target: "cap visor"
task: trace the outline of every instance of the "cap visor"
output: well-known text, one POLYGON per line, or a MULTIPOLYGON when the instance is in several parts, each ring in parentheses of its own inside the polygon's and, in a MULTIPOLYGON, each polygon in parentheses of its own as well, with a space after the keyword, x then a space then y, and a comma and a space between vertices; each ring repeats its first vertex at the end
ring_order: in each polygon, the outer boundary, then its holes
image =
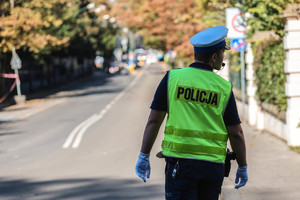
POLYGON ((230 50, 232 48, 226 44, 224 48, 226 49, 224 50, 230 50))

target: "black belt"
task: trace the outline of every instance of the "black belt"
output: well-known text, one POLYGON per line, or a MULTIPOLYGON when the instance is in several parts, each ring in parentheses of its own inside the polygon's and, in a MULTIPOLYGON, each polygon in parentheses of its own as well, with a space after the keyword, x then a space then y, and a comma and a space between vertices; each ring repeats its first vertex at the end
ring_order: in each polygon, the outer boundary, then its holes
POLYGON ((206 164, 208 163, 216 165, 220 165, 224 166, 224 163, 220 163, 212 162, 204 160, 190 159, 181 158, 165 157, 166 162, 170 163, 171 164, 176 164, 178 161, 181 162, 189 163, 194 164, 206 163, 206 164))

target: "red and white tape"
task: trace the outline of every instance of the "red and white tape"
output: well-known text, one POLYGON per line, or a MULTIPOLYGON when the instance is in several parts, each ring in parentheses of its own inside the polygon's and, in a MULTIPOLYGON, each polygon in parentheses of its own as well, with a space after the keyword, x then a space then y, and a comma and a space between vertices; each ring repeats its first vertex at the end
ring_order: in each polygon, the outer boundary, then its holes
POLYGON ((19 75, 18 74, 10 73, 9 74, 5 73, 0 73, 0 77, 7 78, 14 78, 15 79, 19 77, 19 75))
POLYGON ((7 78, 9 78, 16 79, 10 88, 8 93, 3 96, 0 100, 0 103, 2 103, 14 89, 16 86, 17 81, 19 81, 19 76, 18 74, 10 73, 8 74, 4 73, 0 73, 0 77, 7 78))

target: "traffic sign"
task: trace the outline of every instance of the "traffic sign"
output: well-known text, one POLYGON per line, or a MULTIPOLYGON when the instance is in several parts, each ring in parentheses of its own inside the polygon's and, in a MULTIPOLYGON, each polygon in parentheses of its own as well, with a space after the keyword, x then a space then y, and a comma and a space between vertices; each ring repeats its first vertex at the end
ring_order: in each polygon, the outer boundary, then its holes
POLYGON ((15 50, 15 48, 13 48, 12 51, 12 58, 10 64, 11 64, 11 68, 14 70, 15 69, 21 69, 22 65, 22 63, 20 59, 15 50))
POLYGON ((235 39, 231 39, 231 49, 234 51, 240 52, 241 51, 245 51, 246 49, 246 42, 244 38, 233 38, 235 39))
POLYGON ((227 37, 230 38, 245 38, 246 28, 246 21, 243 16, 243 14, 239 8, 227 8, 226 11, 226 25, 229 30, 228 33, 227 37))

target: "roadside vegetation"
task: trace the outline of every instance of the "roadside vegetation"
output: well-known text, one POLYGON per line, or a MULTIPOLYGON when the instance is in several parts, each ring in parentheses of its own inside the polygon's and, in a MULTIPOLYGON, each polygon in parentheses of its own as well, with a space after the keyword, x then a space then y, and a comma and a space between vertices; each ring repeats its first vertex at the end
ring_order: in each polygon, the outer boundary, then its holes
MULTIPOLYGON (((281 111, 286 109, 286 98, 284 92, 285 75, 283 70, 284 52, 282 42, 284 34, 284 20, 281 16, 288 4, 300 3, 300 0, 268 0, 264 1, 256 0, 202 0, 198 1, 192 0, 137 0, 133 1, 121 0, 110 1, 106 0, 12 0, 0 2, 0 58, 1 62, 0 73, 8 72, 11 53, 13 46, 23 58, 41 63, 51 62, 52 57, 75 56, 94 57, 96 51, 101 50, 107 56, 111 55, 116 45, 116 37, 123 28, 128 28, 136 36, 143 38, 143 45, 147 48, 157 49, 165 52, 171 49, 177 53, 177 61, 184 61, 184 66, 193 60, 193 50, 189 42, 189 38, 196 33, 211 26, 226 25, 225 9, 232 7, 239 7, 243 12, 248 14, 244 16, 248 24, 247 35, 247 42, 250 43, 255 53, 255 64, 256 82, 258 86, 257 97, 261 103, 273 104, 281 111), (254 41, 255 35, 262 31, 271 31, 276 35, 276 39, 272 38, 254 41)), ((234 69, 238 74, 240 68, 239 55, 232 52, 231 58, 234 62, 234 69)), ((0 79, 1 85, 0 91, 4 91, 4 82, 0 79)))
POLYGON ((300 146, 291 146, 290 148, 291 150, 300 154, 300 146))

